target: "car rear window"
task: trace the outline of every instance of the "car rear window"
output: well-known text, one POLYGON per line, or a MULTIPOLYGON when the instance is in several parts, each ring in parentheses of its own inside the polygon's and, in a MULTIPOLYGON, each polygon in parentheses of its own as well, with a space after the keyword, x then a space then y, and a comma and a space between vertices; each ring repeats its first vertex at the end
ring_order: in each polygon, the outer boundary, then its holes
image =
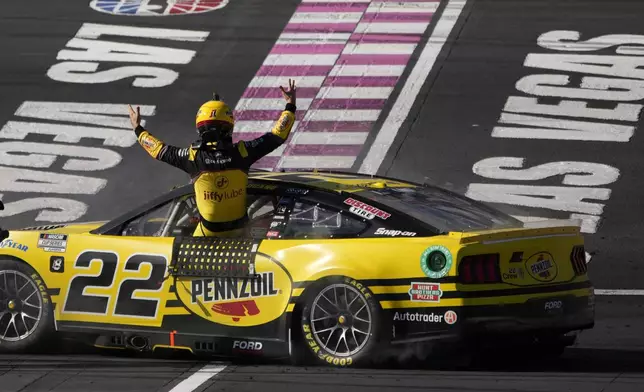
POLYGON ((422 187, 371 189, 359 194, 398 211, 405 213, 434 227, 442 232, 457 231, 467 231, 489 229, 523 227, 523 222, 491 207, 452 192, 429 186, 422 187))

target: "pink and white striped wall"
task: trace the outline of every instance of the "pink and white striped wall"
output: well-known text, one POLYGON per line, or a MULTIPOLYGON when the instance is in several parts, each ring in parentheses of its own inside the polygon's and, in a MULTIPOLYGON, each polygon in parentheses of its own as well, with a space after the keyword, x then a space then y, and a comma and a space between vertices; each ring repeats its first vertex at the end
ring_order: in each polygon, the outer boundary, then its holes
POLYGON ((258 162, 255 167, 273 170, 302 168, 343 169, 351 168, 390 95, 397 84, 439 4, 439 0, 315 0, 303 0, 292 17, 235 108, 236 120, 235 140, 250 139, 269 131, 284 106, 278 85, 287 86, 289 77, 296 79, 298 89, 296 122, 291 136, 286 144, 258 162))

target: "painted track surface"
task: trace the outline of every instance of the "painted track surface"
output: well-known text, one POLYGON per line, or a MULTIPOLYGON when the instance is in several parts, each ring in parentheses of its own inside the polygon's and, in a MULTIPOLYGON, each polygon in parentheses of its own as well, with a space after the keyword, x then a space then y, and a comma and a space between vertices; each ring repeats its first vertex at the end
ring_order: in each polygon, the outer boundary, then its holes
MULTIPOLYGON (((475 179, 471 166, 481 158, 492 156, 524 156, 521 152, 541 149, 542 158, 530 164, 562 160, 590 160, 618 166, 623 175, 612 187, 613 191, 604 215, 606 222, 588 241, 596 252, 591 263, 591 274, 600 289, 641 289, 642 275, 638 264, 641 245, 629 231, 637 229, 636 218, 642 215, 637 202, 639 164, 638 138, 617 147, 587 144, 552 146, 546 142, 521 145, 516 141, 493 146, 489 135, 516 81, 530 72, 521 67, 527 53, 536 52, 536 36, 548 30, 566 29, 582 31, 585 38, 606 34, 643 34, 641 23, 635 23, 644 10, 636 1, 611 2, 571 1, 559 6, 547 1, 508 1, 469 1, 452 37, 416 102, 409 121, 399 134, 381 173, 418 181, 426 177, 464 192, 475 179), (466 140, 458 130, 470 129, 473 123, 484 129, 482 138, 461 145, 454 140, 466 140)), ((158 106, 153 125, 166 140, 178 143, 187 141, 175 132, 191 121, 194 108, 210 94, 212 86, 207 82, 213 69, 225 76, 220 90, 225 96, 238 97, 261 64, 298 2, 290 1, 278 9, 257 0, 231 3, 233 19, 224 21, 214 14, 191 17, 189 27, 185 21, 163 20, 164 27, 208 30, 225 23, 229 28, 217 33, 235 42, 189 46, 199 53, 189 65, 182 68, 177 82, 162 92, 133 89, 122 83, 118 87, 57 84, 43 76, 54 61, 57 53, 84 22, 115 23, 113 17, 98 14, 88 9, 86 1, 68 1, 55 10, 35 9, 24 2, 14 2, 3 11, 0 32, 10 38, 0 41, 2 53, 18 53, 14 61, 0 63, 0 87, 9 93, 0 95, 0 119, 8 121, 19 104, 25 100, 103 102, 149 102, 158 106), (244 60, 228 65, 217 57, 220 50, 242 56, 244 60)), ((502 363, 471 371, 439 370, 408 365, 401 369, 340 371, 322 368, 294 368, 272 365, 231 365, 196 390, 325 390, 380 391, 406 389, 497 391, 515 390, 636 391, 644 382, 644 316, 642 297, 598 297, 597 327, 583 335, 577 348, 569 350, 562 361, 524 365, 502 363)), ((70 349, 72 353, 0 356, 0 382, 3 391, 168 391, 205 364, 194 360, 164 360, 107 356, 70 349)), ((87 196, 86 201, 95 200, 89 217, 118 213, 142 201, 128 190, 147 179, 147 174, 159 167, 142 154, 128 152, 117 169, 109 172, 109 186, 98 196, 87 196), (117 194, 121 203, 111 203, 117 194)), ((184 180, 180 173, 167 171, 159 182, 145 182, 147 196, 165 190, 171 183, 184 180)), ((157 18, 140 23, 162 25, 157 18)))

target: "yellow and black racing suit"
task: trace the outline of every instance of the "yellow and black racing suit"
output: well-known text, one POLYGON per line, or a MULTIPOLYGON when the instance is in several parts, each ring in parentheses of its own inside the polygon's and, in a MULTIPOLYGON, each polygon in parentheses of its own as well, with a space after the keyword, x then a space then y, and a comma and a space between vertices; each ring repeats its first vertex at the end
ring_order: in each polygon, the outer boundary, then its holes
POLYGON ((188 173, 194 186, 197 206, 200 216, 200 221, 193 236, 210 236, 227 237, 240 236, 247 218, 246 201, 246 190, 250 166, 285 142, 294 124, 296 106, 288 103, 271 131, 251 141, 243 141, 218 147, 216 143, 195 142, 188 148, 180 148, 166 144, 139 125, 135 130, 140 145, 154 158, 176 167, 188 173))

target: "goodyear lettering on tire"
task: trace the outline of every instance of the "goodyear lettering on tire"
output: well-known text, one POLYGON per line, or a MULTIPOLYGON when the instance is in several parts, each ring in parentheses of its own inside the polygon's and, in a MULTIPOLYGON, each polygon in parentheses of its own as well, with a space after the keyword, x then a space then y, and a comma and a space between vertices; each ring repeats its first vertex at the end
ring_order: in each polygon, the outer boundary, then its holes
POLYGON ((44 287, 44 283, 36 273, 32 273, 30 278, 34 281, 38 288, 40 292, 42 298, 43 304, 48 304, 49 302, 49 297, 45 285, 44 287))
POLYGON ((305 339, 307 344, 318 358, 323 361, 331 365, 343 367, 347 366, 351 366, 353 363, 353 357, 337 357, 324 352, 320 347, 315 340, 311 331, 310 323, 304 323, 302 327, 303 329, 305 339))
POLYGON ((349 278, 345 278, 345 283, 346 283, 356 288, 367 300, 372 298, 371 294, 363 284, 359 282, 354 279, 349 278))

